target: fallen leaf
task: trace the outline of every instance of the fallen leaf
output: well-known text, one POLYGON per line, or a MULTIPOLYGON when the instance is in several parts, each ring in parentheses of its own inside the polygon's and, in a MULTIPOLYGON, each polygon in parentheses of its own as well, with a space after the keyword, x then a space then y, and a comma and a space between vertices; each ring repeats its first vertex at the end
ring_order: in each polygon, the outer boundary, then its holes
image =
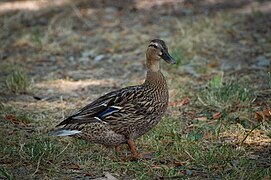
POLYGON ((213 68, 219 67, 218 66, 219 64, 218 60, 214 60, 208 64, 208 67, 213 68))
POLYGON ((214 120, 218 119, 222 117, 222 113, 220 112, 218 112, 214 114, 213 113, 212 117, 214 120))
POLYGON ((4 116, 4 119, 9 121, 13 123, 14 124, 21 124, 25 126, 27 126, 27 124, 23 121, 19 119, 15 116, 10 114, 8 114, 4 116))
POLYGON ((182 106, 186 105, 190 103, 190 99, 187 97, 186 96, 183 100, 179 101, 169 102, 168 105, 171 106, 182 106))
POLYGON ((175 161, 174 163, 175 165, 181 167, 179 166, 183 166, 183 163, 179 161, 175 161))
POLYGON ((268 176, 263 177, 263 180, 270 180, 271 178, 271 177, 267 175, 268 176))
POLYGON ((105 51, 109 53, 115 52, 114 51, 114 49, 112 48, 107 47, 109 48, 105 48, 105 51))
POLYGON ((268 110, 260 111, 255 112, 255 116, 256 120, 260 121, 265 120, 271 117, 271 109, 268 110))
POLYGON ((93 174, 88 172, 84 174, 86 175, 84 176, 93 176, 93 174))

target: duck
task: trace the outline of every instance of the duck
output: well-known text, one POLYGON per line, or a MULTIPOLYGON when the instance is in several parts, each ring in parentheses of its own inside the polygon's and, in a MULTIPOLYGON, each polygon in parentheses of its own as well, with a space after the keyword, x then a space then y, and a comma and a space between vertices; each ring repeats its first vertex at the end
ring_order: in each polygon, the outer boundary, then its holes
POLYGON ((121 144, 128 144, 131 153, 131 157, 142 157, 142 154, 138 153, 135 146, 135 140, 149 131, 159 123, 164 115, 167 109, 169 98, 168 88, 166 80, 160 69, 160 61, 163 60, 170 64, 175 64, 176 62, 173 57, 169 54, 168 49, 164 41, 159 39, 152 39, 149 44, 146 51, 146 71, 147 71, 144 83, 138 85, 130 86, 105 94, 66 118, 56 126, 56 128, 49 133, 52 136, 70 136, 86 140, 92 143, 101 144, 107 147, 114 147, 119 154, 121 144))

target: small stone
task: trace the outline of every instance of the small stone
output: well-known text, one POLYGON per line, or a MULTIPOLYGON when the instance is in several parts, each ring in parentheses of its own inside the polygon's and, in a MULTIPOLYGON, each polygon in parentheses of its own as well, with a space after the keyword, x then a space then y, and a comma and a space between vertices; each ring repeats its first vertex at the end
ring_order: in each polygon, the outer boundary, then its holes
POLYGON ((105 55, 99 55, 97 56, 93 59, 97 62, 102 61, 100 60, 104 59, 105 55))
POLYGON ((186 170, 186 175, 192 175, 194 173, 190 170, 186 170))
POLYGON ((270 66, 270 60, 268 59, 264 56, 259 56, 256 58, 257 64, 257 66, 263 67, 270 66))
POLYGON ((56 62, 56 57, 54 56, 50 56, 49 59, 51 62, 56 62))
POLYGON ((70 56, 69 59, 70 61, 74 61, 76 59, 72 56, 70 56))
POLYGON ((44 17, 42 17, 37 20, 37 24, 42 25, 47 25, 48 23, 48 18, 44 17))
POLYGON ((48 89, 47 92, 49 93, 53 93, 51 94, 55 93, 55 90, 53 89, 48 89))
POLYGON ((94 57, 95 56, 95 52, 93 51, 92 51, 87 50, 83 51, 81 55, 83 58, 94 57))
POLYGON ((113 7, 107 7, 109 8, 105 8, 105 14, 106 12, 105 19, 108 20, 114 20, 116 15, 117 15, 117 9, 113 7))

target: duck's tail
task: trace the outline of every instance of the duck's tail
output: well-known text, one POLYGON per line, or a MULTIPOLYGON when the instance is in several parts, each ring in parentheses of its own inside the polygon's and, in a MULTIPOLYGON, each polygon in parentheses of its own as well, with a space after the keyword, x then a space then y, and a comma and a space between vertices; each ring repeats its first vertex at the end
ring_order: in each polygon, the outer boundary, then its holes
POLYGON ((70 136, 74 135, 79 134, 82 132, 78 130, 73 130, 61 129, 57 129, 59 130, 54 130, 50 132, 49 131, 49 136, 70 136))

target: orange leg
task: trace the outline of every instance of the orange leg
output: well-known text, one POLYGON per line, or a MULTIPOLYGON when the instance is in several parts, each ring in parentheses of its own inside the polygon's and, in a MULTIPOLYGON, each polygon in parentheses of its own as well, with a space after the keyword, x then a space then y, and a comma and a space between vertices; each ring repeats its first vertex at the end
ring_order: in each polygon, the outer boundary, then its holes
POLYGON ((132 159, 137 158, 142 158, 142 155, 136 152, 136 149, 133 141, 132 140, 128 140, 127 143, 128 144, 130 149, 132 153, 131 159, 132 157, 132 159))

